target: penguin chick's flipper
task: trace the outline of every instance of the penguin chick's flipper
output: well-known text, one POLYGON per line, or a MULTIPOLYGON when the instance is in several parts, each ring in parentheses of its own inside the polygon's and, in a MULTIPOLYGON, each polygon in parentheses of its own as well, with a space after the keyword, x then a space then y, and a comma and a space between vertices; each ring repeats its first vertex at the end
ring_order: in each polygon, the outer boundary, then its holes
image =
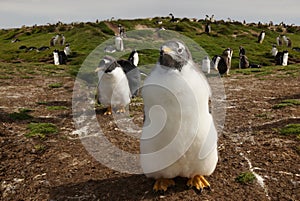
POLYGON ((112 107, 110 105, 107 109, 107 111, 103 114, 106 115, 111 115, 112 113, 112 107))
POLYGON ((125 113, 125 111, 126 111, 124 106, 122 106, 115 112, 118 113, 125 113))
POLYGON ((192 187, 190 188, 194 187, 198 190, 202 191, 204 187, 205 188, 210 188, 210 184, 208 182, 203 176, 198 175, 194 176, 195 177, 189 179, 187 183, 187 186, 192 187))
POLYGON ((175 183, 172 179, 160 178, 162 179, 157 179, 153 187, 153 190, 157 192, 158 191, 164 191, 164 192, 166 191, 168 187, 176 185, 175 184, 175 183))

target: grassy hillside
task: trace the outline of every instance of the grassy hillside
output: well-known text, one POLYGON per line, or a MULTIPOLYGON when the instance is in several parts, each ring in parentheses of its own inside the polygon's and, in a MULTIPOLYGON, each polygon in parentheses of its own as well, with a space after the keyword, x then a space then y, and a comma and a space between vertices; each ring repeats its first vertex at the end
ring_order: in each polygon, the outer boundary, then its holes
MULTIPOLYGON (((75 74, 87 56, 99 45, 108 39, 112 39, 118 29, 119 23, 125 28, 127 32, 132 30, 163 27, 168 30, 173 30, 190 38, 203 48, 212 57, 217 54, 220 55, 225 48, 229 47, 234 50, 232 65, 233 69, 238 67, 238 56, 239 46, 242 45, 246 50, 246 55, 248 56, 250 63, 256 63, 265 66, 270 66, 274 65, 274 59, 270 54, 272 45, 276 43, 276 36, 284 34, 292 40, 293 47, 300 47, 300 27, 269 26, 265 25, 247 24, 236 22, 228 23, 230 22, 219 21, 211 24, 212 31, 209 35, 204 32, 204 27, 207 22, 203 20, 191 21, 185 18, 180 20, 176 23, 171 23, 169 18, 156 18, 152 19, 121 20, 115 21, 91 23, 58 24, 30 27, 24 27, 16 29, 0 30, 0 61, 17 63, 24 62, 45 63, 52 64, 52 51, 55 49, 63 50, 63 46, 57 45, 45 51, 41 52, 20 50, 19 47, 23 45, 28 47, 32 46, 36 47, 49 46, 51 38, 57 34, 64 34, 67 42, 71 44, 72 54, 69 59, 68 65, 71 73, 75 74), (261 30, 266 30, 266 37, 262 44, 257 43, 257 38, 261 30), (16 38, 21 41, 13 43, 11 41, 16 38), (160 20, 162 24, 158 25, 156 20, 160 20)), ((152 49, 144 49, 140 51, 140 64, 155 63, 159 52, 152 49)), ((285 46, 280 46, 279 50, 289 50, 289 55, 290 63, 295 64, 300 63, 300 53, 285 46)))

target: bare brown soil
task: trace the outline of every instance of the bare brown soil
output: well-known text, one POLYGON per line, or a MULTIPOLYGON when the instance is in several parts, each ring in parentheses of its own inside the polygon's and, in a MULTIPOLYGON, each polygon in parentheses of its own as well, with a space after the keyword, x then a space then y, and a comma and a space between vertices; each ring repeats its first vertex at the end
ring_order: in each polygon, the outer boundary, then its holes
MULTIPOLYGON (((187 178, 175 178, 176 186, 171 188, 165 194, 153 193, 152 188, 154 181, 142 175, 132 175, 117 172, 106 167, 93 158, 86 150, 77 136, 73 134, 75 129, 72 116, 72 91, 75 79, 67 76, 50 76, 35 74, 30 80, 14 73, 9 79, 0 79, 0 145, 1 149, 0 162, 0 200, 49 200, 53 201, 72 200, 85 200, 89 201, 98 200, 247 200, 251 201, 276 200, 300 200, 300 172, 299 139, 295 136, 281 136, 278 130, 289 123, 300 123, 300 111, 299 106, 290 106, 273 110, 273 106, 287 99, 300 99, 300 78, 278 73, 261 76, 236 74, 222 78, 224 83, 227 97, 227 106, 225 127, 219 139, 219 161, 215 172, 207 178, 211 185, 211 190, 205 190, 201 193, 186 187, 187 178), (59 134, 48 135, 45 139, 24 137, 28 130, 27 125, 31 122, 45 122, 55 124, 59 129, 59 134), (14 112, 18 112, 20 108, 33 109, 29 114, 34 118, 26 120, 14 120, 8 115, 14 112), (241 184, 236 181, 236 177, 242 173, 253 171, 259 179, 251 183, 241 184), (49 110, 48 106, 66 106, 65 110, 49 110), (49 88, 50 83, 63 83, 61 88, 49 88)), ((128 143, 122 142, 126 138, 111 122, 111 117, 103 116, 103 109, 97 111, 98 120, 104 123, 103 130, 114 144, 123 149, 138 153, 138 139, 127 139, 128 143)), ((142 105, 130 104, 130 114, 138 125, 142 125, 142 105)))

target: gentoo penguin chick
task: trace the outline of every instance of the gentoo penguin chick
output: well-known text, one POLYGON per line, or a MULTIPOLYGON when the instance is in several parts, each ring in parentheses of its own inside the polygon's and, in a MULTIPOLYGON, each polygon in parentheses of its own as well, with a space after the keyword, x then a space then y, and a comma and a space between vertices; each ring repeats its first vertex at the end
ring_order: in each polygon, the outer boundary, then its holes
POLYGON ((124 72, 121 67, 113 57, 109 56, 105 56, 100 62, 96 72, 98 72, 99 83, 98 84, 98 99, 100 103, 107 107, 107 111, 103 115, 111 115, 113 111, 113 107, 117 109, 117 113, 125 113, 125 108, 130 102, 130 98, 131 96, 128 81, 124 72))
POLYGON ((217 147, 217 133, 212 116, 209 112, 209 98, 211 94, 210 88, 207 80, 197 65, 193 62, 191 54, 188 49, 182 42, 176 41, 170 41, 161 46, 159 60, 157 64, 145 81, 142 91, 144 103, 144 124, 140 143, 141 159, 141 166, 146 176, 152 178, 156 179, 153 189, 156 191, 166 191, 168 187, 175 185, 173 178, 179 176, 188 178, 187 186, 200 190, 211 186, 204 177, 212 174, 215 169, 218 160, 217 147))

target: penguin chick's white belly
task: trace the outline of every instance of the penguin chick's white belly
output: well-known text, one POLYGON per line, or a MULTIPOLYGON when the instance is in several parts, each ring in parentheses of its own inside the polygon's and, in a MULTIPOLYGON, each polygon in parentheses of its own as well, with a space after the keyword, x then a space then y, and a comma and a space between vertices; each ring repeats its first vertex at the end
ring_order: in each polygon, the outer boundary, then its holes
POLYGON ((184 66, 181 72, 163 67, 158 65, 145 82, 142 93, 144 101, 145 119, 140 145, 141 155, 141 165, 144 172, 148 177, 159 178, 173 178, 177 176, 190 177, 197 175, 210 175, 214 170, 216 166, 218 158, 217 153, 217 134, 212 117, 209 112, 208 103, 210 93, 210 89, 206 78, 191 66, 184 66))
POLYGON ((99 100, 103 105, 108 106, 112 105, 113 106, 125 106, 130 103, 130 91, 128 83, 128 81, 125 74, 121 68, 119 67, 118 67, 111 72, 107 73, 103 73, 100 79, 100 82, 98 86, 99 94, 99 100))

